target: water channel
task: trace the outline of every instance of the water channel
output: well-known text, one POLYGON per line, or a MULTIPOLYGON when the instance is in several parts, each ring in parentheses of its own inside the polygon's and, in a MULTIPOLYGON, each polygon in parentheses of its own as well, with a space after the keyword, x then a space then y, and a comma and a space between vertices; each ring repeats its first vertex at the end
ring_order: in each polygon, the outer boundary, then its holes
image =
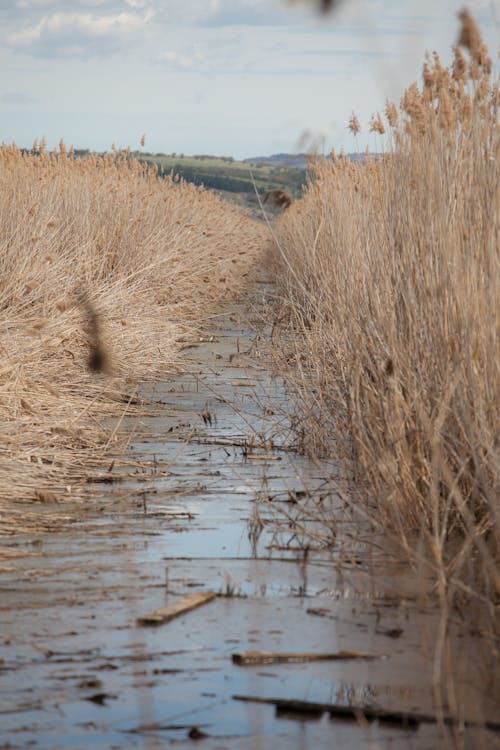
MULTIPOLYGON (((123 472, 122 481, 103 486, 102 500, 60 532, 28 535, 8 541, 13 554, 0 570, 0 748, 162 748, 250 749, 369 748, 420 750, 440 747, 438 724, 423 721, 411 727, 397 723, 336 718, 323 711, 294 711, 241 698, 281 699, 433 714, 432 676, 437 614, 425 591, 397 564, 360 546, 355 556, 312 544, 306 548, 292 520, 303 498, 334 497, 336 466, 308 460, 292 450, 288 399, 282 382, 271 374, 262 340, 248 325, 246 307, 238 306, 215 316, 200 340, 186 342, 186 370, 163 383, 145 384, 141 390, 148 412, 123 424, 131 433, 130 452, 135 468, 123 472), (332 653, 341 650, 369 653, 377 657, 243 665, 234 662, 233 654, 250 651, 332 653), (140 617, 192 592, 215 591, 217 598, 158 627, 139 625, 140 617)), ((480 693, 481 675, 467 665, 472 719, 477 706, 493 716, 480 693)), ((465 746, 480 747, 478 736, 470 729, 465 746)))

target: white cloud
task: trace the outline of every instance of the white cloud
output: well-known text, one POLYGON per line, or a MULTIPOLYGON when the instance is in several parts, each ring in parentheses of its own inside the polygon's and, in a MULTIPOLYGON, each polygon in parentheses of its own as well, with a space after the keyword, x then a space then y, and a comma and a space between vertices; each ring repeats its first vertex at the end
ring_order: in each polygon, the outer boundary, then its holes
POLYGON ((287 12, 287 8, 276 0, 272 3, 267 0, 240 0, 236 2, 232 0, 212 0, 204 10, 204 17, 200 18, 199 25, 207 27, 242 26, 271 26, 293 22, 292 16, 287 12))
MULTIPOLYGON (((25 9, 30 9, 47 8, 56 5, 63 7, 67 7, 67 3, 61 3, 60 0, 17 0, 16 4, 16 8, 24 10, 25 9)), ((78 4, 82 7, 100 7, 107 4, 108 0, 78 0, 78 4)), ((131 0, 132 3, 135 0, 131 0)))
POLYGON ((135 9, 140 9, 144 8, 146 4, 146 0, 125 0, 126 4, 135 9))
POLYGON ((161 63, 165 63, 179 70, 191 70, 205 61, 205 56, 201 51, 201 50, 195 47, 191 53, 183 53, 172 50, 163 51, 157 56, 157 61, 161 63))
POLYGON ((143 16, 128 12, 124 12, 113 15, 97 15, 89 13, 58 13, 42 18, 37 24, 12 33, 8 38, 8 45, 19 51, 25 51, 39 57, 53 57, 88 56, 108 54, 119 48, 123 41, 143 30, 152 19, 154 12, 150 10, 143 16))
POLYGON ((16 4, 16 8, 23 9, 44 8, 49 6, 54 5, 56 0, 18 0, 16 4))

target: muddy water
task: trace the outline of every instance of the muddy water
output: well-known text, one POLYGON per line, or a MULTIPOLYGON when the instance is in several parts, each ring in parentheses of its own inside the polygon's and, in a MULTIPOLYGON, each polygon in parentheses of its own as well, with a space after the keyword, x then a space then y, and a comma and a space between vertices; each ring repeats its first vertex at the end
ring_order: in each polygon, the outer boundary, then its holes
MULTIPOLYGON (((143 387, 151 415, 129 423, 137 469, 103 494, 102 503, 62 533, 31 536, 11 541, 12 557, 0 570, 0 748, 158 748, 168 746, 218 748, 353 748, 425 749, 441 746, 437 725, 426 721, 413 729, 379 722, 367 723, 276 710, 273 705, 236 700, 234 696, 297 700, 434 714, 431 682, 438 618, 432 598, 421 599, 425 584, 415 585, 411 576, 380 553, 373 555, 360 546, 354 556, 345 557, 342 546, 328 550, 313 544, 305 555, 298 532, 287 520, 303 498, 334 497, 336 466, 308 461, 291 450, 287 397, 280 382, 270 376, 261 342, 245 323, 245 310, 238 307, 215 319, 203 340, 186 344, 187 372, 167 382, 143 387), (377 653, 378 659, 240 666, 232 661, 233 653, 251 650, 321 653, 342 650, 377 653), (212 590, 221 594, 215 600, 155 629, 137 625, 137 618, 190 592, 212 590)), ((484 675, 465 657, 459 669, 467 686, 467 719, 493 717, 495 708, 484 696, 484 675)), ((465 747, 495 747, 495 735, 468 730, 465 747)), ((469 633, 466 651, 476 647, 469 633)))

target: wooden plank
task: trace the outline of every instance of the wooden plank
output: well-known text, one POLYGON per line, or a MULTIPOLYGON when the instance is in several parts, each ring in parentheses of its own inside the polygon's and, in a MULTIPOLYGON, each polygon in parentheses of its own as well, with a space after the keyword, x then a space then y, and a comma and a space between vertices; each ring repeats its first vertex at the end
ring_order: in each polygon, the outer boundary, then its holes
POLYGON ((139 617, 137 621, 139 625, 159 625, 169 621, 193 609, 203 605, 215 598, 217 594, 211 591, 205 592, 198 592, 187 595, 164 607, 156 610, 146 615, 139 617))
POLYGON ((243 666, 277 663, 291 663, 308 662, 324 660, 372 659, 384 658, 385 654, 350 651, 341 651, 330 653, 308 653, 257 651, 247 651, 247 652, 232 653, 232 659, 234 663, 243 666))

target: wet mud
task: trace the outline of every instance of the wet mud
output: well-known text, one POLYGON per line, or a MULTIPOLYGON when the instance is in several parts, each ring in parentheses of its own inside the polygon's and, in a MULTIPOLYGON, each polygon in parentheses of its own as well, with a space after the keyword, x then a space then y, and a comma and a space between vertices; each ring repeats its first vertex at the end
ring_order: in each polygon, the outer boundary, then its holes
MULTIPOLYGON (((290 406, 282 383, 271 375, 262 341, 247 324, 242 306, 214 317, 202 340, 186 342, 187 371, 163 383, 142 386, 150 414, 128 421, 136 473, 114 471, 119 482, 103 486, 102 502, 59 532, 26 535, 4 542, 10 553, 0 569, 0 748, 139 748, 182 747, 267 749, 370 748, 421 750, 442 747, 438 723, 401 721, 402 714, 434 717, 432 679, 439 612, 425 577, 418 580, 384 554, 360 543, 355 553, 304 544, 291 518, 303 497, 316 501, 325 493, 334 504, 337 468, 328 462, 313 462, 291 450, 290 406), (216 598, 157 627, 138 624, 138 619, 191 593, 216 591, 216 598), (373 659, 270 660, 244 665, 233 656, 247 651, 304 654, 369 653, 373 659), (333 716, 324 706, 370 707, 389 719, 333 716)), ((462 713, 471 722, 495 718, 494 693, 488 697, 479 654, 484 644, 457 622, 456 639, 464 638, 464 659, 457 669, 468 699, 462 713)), ((464 747, 496 747, 499 733, 471 727, 461 730, 464 747)))

